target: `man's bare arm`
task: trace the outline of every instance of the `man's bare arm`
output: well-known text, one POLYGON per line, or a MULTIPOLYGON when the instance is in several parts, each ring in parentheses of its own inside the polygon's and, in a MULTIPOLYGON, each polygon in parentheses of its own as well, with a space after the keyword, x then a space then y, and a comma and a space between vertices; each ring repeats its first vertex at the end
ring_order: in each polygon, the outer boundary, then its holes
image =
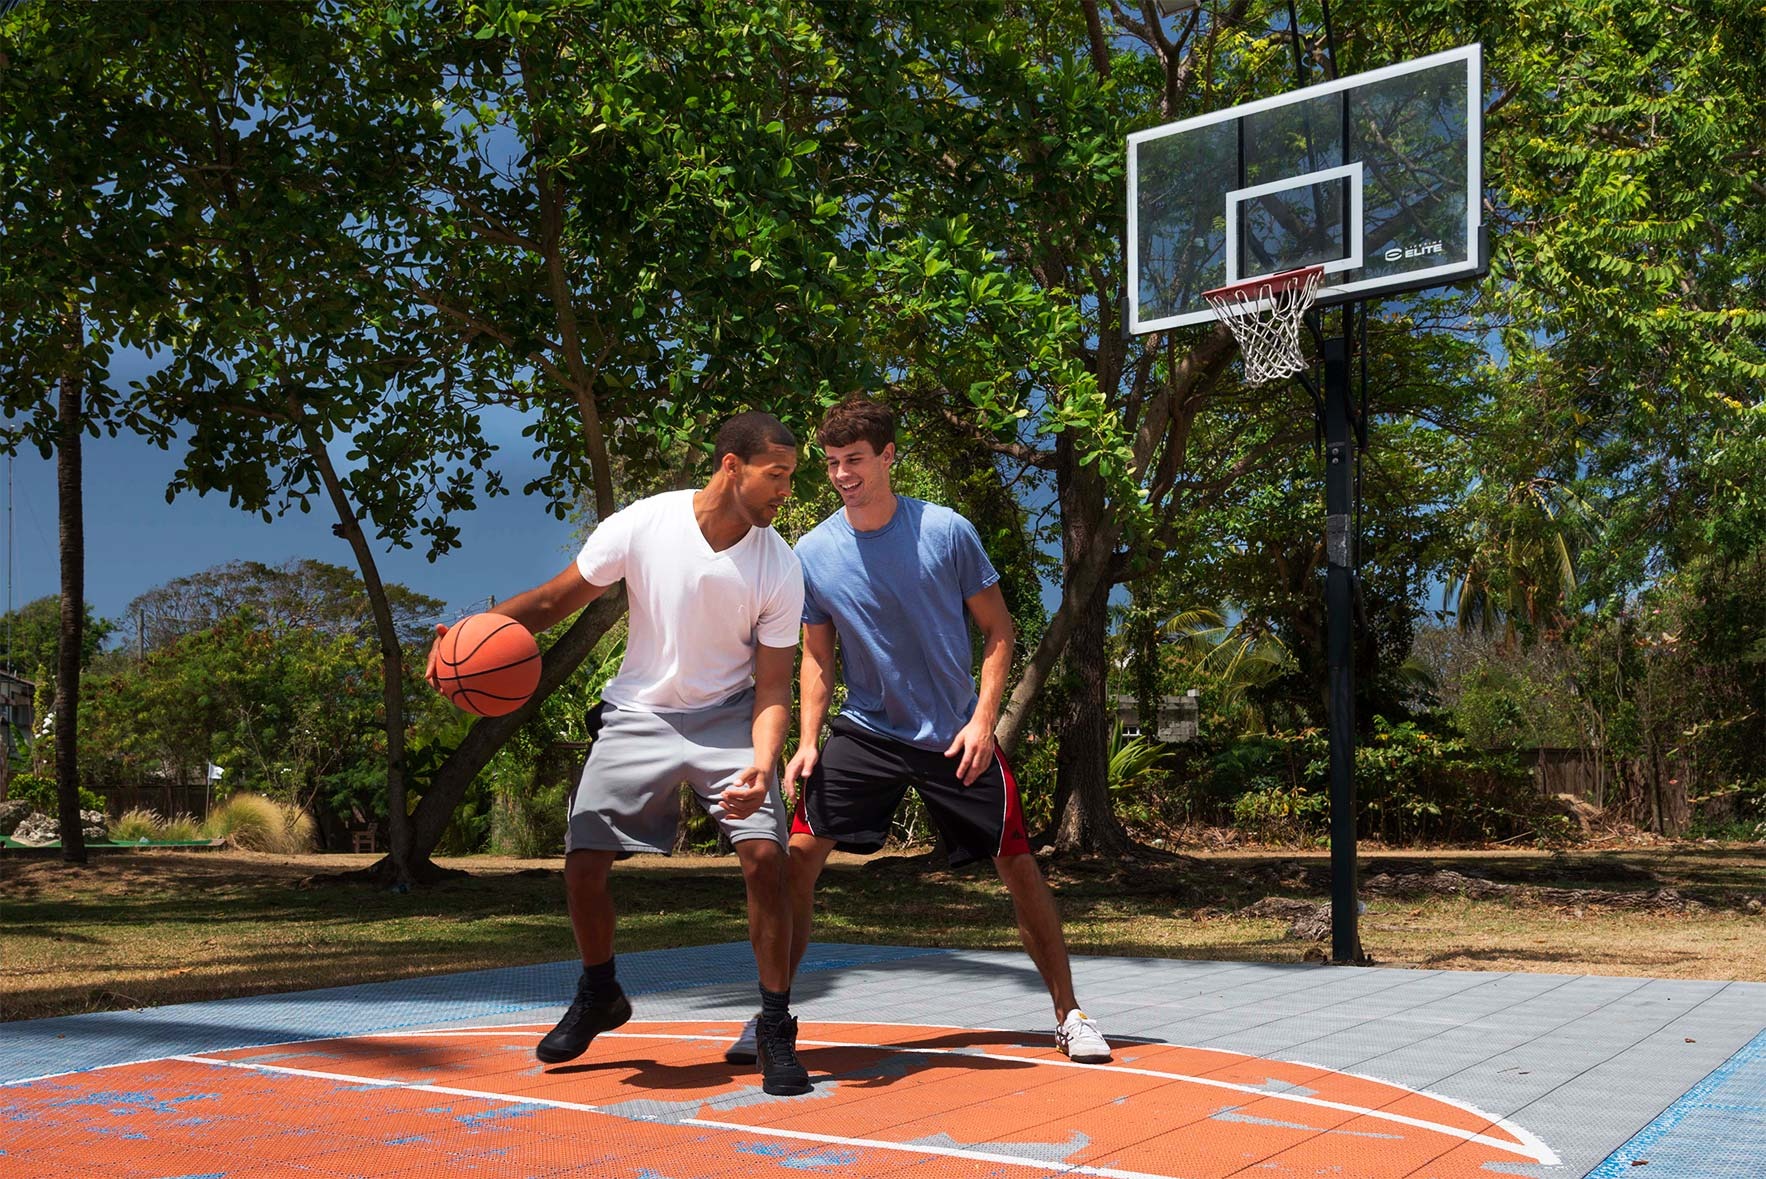
POLYGON ((974 719, 991 734, 996 726, 1011 665, 1015 628, 1002 593, 997 583, 964 600, 983 637, 982 666, 974 719))
POLYGON ((755 659, 755 693, 753 727, 754 765, 770 770, 778 764, 789 727, 789 708, 791 692, 791 679, 797 648, 757 645, 755 659))
POLYGON ((753 747, 751 762, 721 794, 720 804, 729 818, 741 819, 753 814, 766 800, 771 786, 772 772, 779 760, 788 728, 791 677, 796 647, 781 648, 759 645, 755 655, 755 694, 751 735, 753 747))
POLYGON ((782 787, 787 796, 791 795, 798 780, 808 778, 818 764, 820 734, 832 699, 836 634, 833 623, 805 624, 803 631, 803 656, 800 677, 800 709, 798 746, 785 770, 782 787))
POLYGON ((965 785, 972 783, 992 761, 995 753, 995 729, 1011 663, 1014 626, 997 582, 964 600, 983 637, 982 667, 976 707, 971 718, 946 750, 945 756, 958 758, 957 775, 965 785))
POLYGON ((495 611, 519 622, 536 636, 595 601, 609 587, 594 585, 583 578, 573 561, 568 567, 542 585, 505 600, 494 607, 495 611))
MULTIPOLYGON (((608 587, 595 585, 585 580, 574 563, 540 586, 524 592, 497 605, 495 611, 518 622, 536 636, 588 605, 605 592, 608 587)), ((432 642, 427 659, 426 677, 432 686, 439 687, 436 663, 440 647, 432 642)), ((437 638, 448 633, 448 626, 439 624, 434 628, 437 638)))
POLYGON ((813 745, 819 744, 820 732, 831 704, 836 646, 836 632, 833 623, 807 623, 803 629, 803 654, 800 678, 799 744, 813 745))

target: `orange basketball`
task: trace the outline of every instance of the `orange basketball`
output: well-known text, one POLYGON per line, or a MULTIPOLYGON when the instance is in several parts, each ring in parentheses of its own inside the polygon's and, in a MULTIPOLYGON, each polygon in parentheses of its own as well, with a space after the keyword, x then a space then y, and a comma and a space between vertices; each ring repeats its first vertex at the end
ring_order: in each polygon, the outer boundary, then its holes
POLYGON ((471 615, 461 620, 439 639, 435 669, 435 686, 457 707, 480 716, 500 716, 514 711, 526 702, 540 681, 541 655, 532 633, 510 617, 490 612, 471 615))

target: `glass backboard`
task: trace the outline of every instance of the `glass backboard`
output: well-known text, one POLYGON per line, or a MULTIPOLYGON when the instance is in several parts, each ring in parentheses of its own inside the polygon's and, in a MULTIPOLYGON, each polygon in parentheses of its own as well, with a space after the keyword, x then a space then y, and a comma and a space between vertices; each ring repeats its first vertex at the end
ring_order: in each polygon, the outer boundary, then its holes
POLYGON ((1145 332, 1214 321, 1203 292, 1258 277, 1322 263, 1321 305, 1446 284, 1485 271, 1481 240, 1481 45, 1472 45, 1136 133, 1128 138, 1128 230, 1130 331, 1145 332))

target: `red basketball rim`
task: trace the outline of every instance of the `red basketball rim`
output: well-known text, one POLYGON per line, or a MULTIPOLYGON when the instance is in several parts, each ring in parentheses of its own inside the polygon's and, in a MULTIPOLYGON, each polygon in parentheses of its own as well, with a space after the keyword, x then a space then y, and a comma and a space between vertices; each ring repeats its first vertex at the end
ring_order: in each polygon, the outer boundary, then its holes
POLYGON ((1243 300, 1249 302, 1271 298, 1304 287, 1315 275, 1322 279, 1325 266, 1319 264, 1256 277, 1203 292, 1210 302, 1243 300))

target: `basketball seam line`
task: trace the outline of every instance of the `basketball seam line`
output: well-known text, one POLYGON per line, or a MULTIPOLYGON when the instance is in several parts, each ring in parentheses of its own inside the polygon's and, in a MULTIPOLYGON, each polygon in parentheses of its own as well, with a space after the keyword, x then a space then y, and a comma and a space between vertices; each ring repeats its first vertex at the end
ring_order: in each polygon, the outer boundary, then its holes
MULTIPOLYGON (((519 622, 509 619, 500 624, 493 630, 478 640, 473 647, 462 655, 457 650, 453 653, 460 658, 452 658, 448 653, 440 653, 438 658, 451 666, 458 666, 474 657, 481 648, 498 634, 510 626, 520 626, 519 622)), ((457 639, 454 646, 458 646, 457 639)), ((453 633, 457 632, 458 626, 453 633)))
MULTIPOLYGON (((542 654, 536 650, 533 654, 525 656, 516 661, 488 668, 480 669, 467 674, 471 676, 487 675, 521 666, 542 658, 542 654)), ((438 678, 450 678, 457 679, 462 678, 460 674, 456 669, 464 665, 471 657, 458 663, 449 663, 449 670, 450 674, 438 675, 438 678)))

